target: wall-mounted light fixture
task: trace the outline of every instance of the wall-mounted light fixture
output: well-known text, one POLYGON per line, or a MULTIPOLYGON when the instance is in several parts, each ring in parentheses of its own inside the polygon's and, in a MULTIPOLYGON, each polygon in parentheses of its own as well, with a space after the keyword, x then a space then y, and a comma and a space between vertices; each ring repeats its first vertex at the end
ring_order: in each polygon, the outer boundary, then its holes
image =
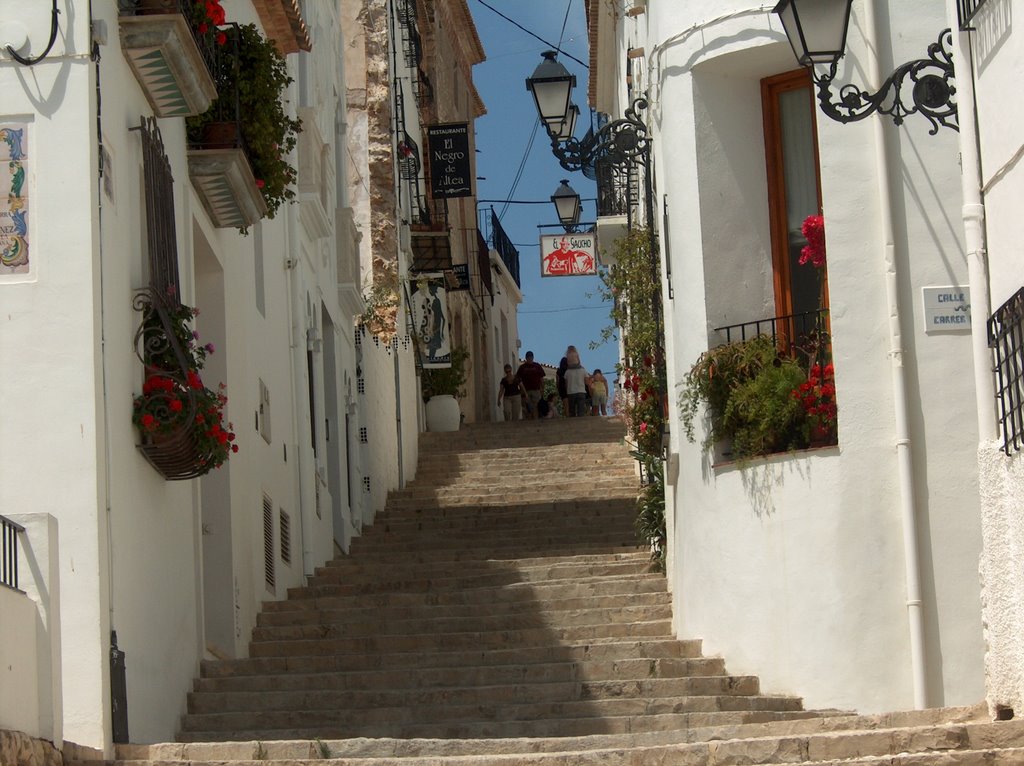
POLYGON ((928 46, 927 58, 910 61, 896 68, 875 93, 870 93, 853 84, 843 85, 835 95, 832 89, 839 59, 845 54, 847 32, 852 8, 852 0, 780 0, 772 11, 779 16, 798 62, 809 69, 818 89, 818 99, 822 112, 831 119, 844 123, 859 121, 876 112, 890 116, 896 125, 901 125, 908 115, 919 113, 932 123, 930 134, 935 135, 941 125, 958 131, 958 112, 954 97, 956 93, 951 49, 952 37, 949 27, 940 33, 937 42, 928 46), (814 70, 815 64, 823 64, 829 67, 828 74, 820 74, 814 70), (905 100, 902 88, 906 85, 910 89, 909 101, 905 100))

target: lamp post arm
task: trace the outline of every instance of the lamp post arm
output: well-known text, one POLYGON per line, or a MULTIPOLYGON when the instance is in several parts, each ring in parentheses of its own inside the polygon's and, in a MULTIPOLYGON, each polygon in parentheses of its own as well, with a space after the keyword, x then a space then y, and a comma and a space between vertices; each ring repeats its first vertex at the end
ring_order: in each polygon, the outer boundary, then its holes
POLYGON ((562 143, 552 136, 552 151, 562 168, 571 171, 578 171, 594 165, 597 160, 606 160, 615 165, 634 162, 646 156, 649 151, 650 139, 647 126, 639 117, 638 112, 647 108, 648 101, 641 97, 634 100, 631 106, 626 110, 623 118, 612 121, 603 126, 594 134, 591 130, 581 139, 572 138, 562 143))
POLYGON ((899 66, 875 93, 870 93, 853 84, 843 85, 834 96, 832 88, 837 69, 837 62, 833 62, 827 74, 817 74, 812 70, 812 76, 818 88, 818 98, 822 111, 830 118, 842 123, 858 121, 876 112, 891 116, 896 125, 900 125, 907 116, 918 113, 928 119, 932 125, 929 134, 934 136, 941 125, 959 131, 953 63, 951 50, 952 38, 951 29, 947 28, 941 32, 937 41, 929 45, 926 58, 911 61, 899 66), (909 103, 901 90, 905 84, 910 88, 909 103))

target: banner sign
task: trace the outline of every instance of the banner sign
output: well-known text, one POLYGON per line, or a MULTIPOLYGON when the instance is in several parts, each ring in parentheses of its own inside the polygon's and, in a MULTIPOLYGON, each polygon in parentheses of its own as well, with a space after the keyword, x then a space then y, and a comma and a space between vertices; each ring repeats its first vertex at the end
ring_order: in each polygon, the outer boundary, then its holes
POLYGON ((551 235, 542 235, 540 240, 541 260, 541 277, 597 275, 596 248, 596 236, 594 232, 551 235))
POLYGON ((454 123, 427 126, 427 140, 430 163, 431 191, 434 198, 455 198, 473 195, 469 123, 454 123))
POLYGON ((411 283, 411 294, 410 299, 416 336, 422 356, 423 369, 447 368, 451 366, 451 353, 448 311, 445 286, 445 279, 443 273, 421 274, 411 283))
POLYGON ((454 291, 470 290, 470 283, 469 268, 468 264, 454 264, 452 268, 455 278, 457 282, 457 286, 451 288, 454 291))

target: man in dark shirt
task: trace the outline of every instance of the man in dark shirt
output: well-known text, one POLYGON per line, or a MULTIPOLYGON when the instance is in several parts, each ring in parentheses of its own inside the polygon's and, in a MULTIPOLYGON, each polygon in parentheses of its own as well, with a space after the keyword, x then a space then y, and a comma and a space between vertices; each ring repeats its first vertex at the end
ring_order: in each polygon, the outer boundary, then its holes
POLYGON ((545 373, 544 368, 534 361, 534 355, 532 351, 528 351, 525 356, 525 361, 517 370, 516 375, 522 382, 526 391, 527 401, 527 414, 530 419, 538 419, 537 406, 542 396, 545 373))

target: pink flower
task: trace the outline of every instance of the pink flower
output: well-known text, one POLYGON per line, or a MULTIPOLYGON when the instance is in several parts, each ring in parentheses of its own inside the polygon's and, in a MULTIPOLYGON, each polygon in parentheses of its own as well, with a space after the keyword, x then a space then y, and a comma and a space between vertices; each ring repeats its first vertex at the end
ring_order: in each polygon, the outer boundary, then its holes
POLYGON ((645 434, 646 433, 648 429, 648 424, 645 422, 641 422, 639 430, 641 434, 645 434))

